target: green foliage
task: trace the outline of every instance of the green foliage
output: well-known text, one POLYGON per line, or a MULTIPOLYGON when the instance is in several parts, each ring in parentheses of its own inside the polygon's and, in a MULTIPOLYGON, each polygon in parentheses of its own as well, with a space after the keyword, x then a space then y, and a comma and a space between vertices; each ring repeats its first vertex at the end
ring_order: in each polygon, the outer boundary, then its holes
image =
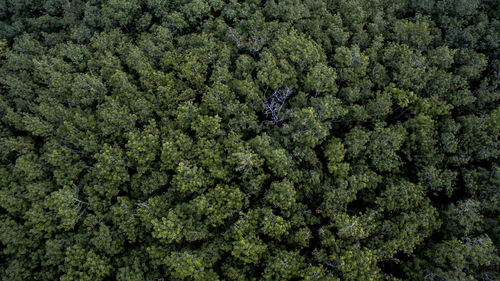
POLYGON ((0 280, 210 280, 500 280, 499 255, 500 236, 499 155, 500 110, 499 3, 493 0, 443 0, 373 1, 351 0, 250 0, 173 0, 0 0, 0 280))

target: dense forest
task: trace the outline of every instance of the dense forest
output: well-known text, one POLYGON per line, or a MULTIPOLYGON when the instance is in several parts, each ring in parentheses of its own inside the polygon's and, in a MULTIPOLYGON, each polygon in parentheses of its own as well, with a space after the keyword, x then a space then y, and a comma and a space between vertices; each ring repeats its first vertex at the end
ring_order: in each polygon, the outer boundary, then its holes
POLYGON ((0 280, 84 280, 155 281, 178 280, 469 280, 486 281, 500 280, 500 144, 500 0, 173 0, 0 0, 0 280))

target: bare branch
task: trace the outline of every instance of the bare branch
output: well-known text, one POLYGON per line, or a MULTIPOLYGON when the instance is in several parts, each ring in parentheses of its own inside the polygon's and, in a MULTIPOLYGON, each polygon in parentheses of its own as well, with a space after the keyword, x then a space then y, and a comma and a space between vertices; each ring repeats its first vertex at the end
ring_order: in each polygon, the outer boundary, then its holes
POLYGON ((267 117, 271 117, 270 121, 276 124, 283 120, 279 118, 279 114, 289 96, 293 93, 292 89, 290 87, 286 87, 283 89, 279 89, 274 91, 273 95, 267 99, 264 103, 264 106, 266 110, 265 113, 267 117))

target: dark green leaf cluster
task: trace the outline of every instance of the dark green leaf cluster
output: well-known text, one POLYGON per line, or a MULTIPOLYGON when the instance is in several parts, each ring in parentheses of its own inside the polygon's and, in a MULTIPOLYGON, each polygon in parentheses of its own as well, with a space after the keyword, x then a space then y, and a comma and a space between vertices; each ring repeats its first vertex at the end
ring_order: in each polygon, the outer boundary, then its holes
POLYGON ((199 280, 500 280, 500 2, 495 0, 249 0, 0 0, 0 280, 117 280, 122 281, 199 280))

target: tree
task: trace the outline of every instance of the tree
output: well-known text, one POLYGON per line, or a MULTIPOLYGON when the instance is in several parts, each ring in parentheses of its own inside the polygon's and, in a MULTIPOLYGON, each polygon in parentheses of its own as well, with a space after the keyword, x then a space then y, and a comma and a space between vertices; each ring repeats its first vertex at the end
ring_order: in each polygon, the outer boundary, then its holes
POLYGON ((190 1, 136 0, 0 0, 0 279, 11 280, 364 280, 500 280, 498 249, 500 244, 499 149, 499 1, 485 0, 394 1, 324 0, 239 1, 205 0, 190 1))

